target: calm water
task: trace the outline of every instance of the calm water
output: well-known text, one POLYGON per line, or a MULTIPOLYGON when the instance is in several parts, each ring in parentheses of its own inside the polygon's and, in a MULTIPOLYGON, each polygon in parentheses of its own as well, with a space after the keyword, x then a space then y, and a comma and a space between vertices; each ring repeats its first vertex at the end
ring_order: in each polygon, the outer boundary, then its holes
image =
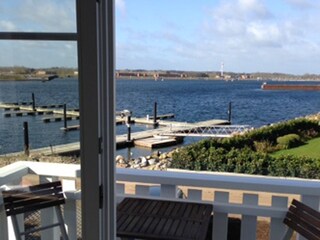
MULTIPOLYGON (((194 122, 212 119, 227 119, 228 104, 232 101, 232 124, 248 124, 255 127, 318 112, 320 111, 320 91, 262 91, 260 88, 262 81, 221 81, 189 80, 185 81, 177 80, 163 81, 119 80, 117 84, 117 111, 128 109, 132 111, 134 116, 140 117, 153 114, 153 107, 155 100, 158 104, 158 114, 175 113, 175 121, 194 122)), ((43 116, 14 117, 8 118, 3 117, 4 110, 0 110, 0 154, 19 151, 23 150, 23 122, 28 120, 29 126, 31 148, 36 148, 79 141, 79 131, 65 133, 59 129, 63 126, 63 122, 45 123, 41 120, 43 116)), ((31 92, 36 95, 36 104, 42 105, 49 104, 61 104, 66 103, 68 108, 78 108, 78 84, 76 80, 68 79, 66 80, 54 80, 46 83, 36 81, 22 82, 9 82, 0 81, 0 102, 31 101, 31 92)), ((117 128, 117 134, 126 133, 126 127, 122 126, 117 128)), ((145 128, 140 126, 134 126, 133 131, 139 131, 145 128)), ((78 121, 69 121, 68 125, 76 125, 78 121)))

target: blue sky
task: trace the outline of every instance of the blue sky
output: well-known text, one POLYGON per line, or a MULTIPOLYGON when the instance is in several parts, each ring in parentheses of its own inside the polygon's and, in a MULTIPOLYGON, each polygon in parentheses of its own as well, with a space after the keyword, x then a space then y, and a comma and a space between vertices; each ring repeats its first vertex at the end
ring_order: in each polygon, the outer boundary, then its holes
MULTIPOLYGON (((297 74, 314 73, 320 74, 320 1, 310 0, 116 0, 116 69, 147 69, 209 71, 219 70, 223 61, 225 71, 246 72, 280 72, 297 74)), ((0 5, 0 31, 75 31, 75 17, 74 0, 1 0, 0 5)), ((0 46, 0 65, 22 65, 32 67, 65 66, 75 67, 77 63, 76 56, 76 44, 68 42, 62 42, 58 44, 51 42, 27 42, 23 41, 9 42, 1 41, 0 46)))

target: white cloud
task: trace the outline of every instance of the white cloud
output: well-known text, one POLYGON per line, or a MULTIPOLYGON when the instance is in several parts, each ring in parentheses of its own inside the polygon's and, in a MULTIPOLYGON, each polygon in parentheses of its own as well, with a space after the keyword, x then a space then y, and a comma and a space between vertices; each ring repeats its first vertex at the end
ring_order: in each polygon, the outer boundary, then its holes
POLYGON ((127 14, 126 13, 126 5, 125 0, 117 0, 115 1, 116 7, 116 9, 123 15, 127 14))
POLYGON ((267 8, 263 3, 262 1, 254 0, 238 0, 237 5, 238 5, 238 9, 240 10, 242 14, 246 14, 253 15, 256 17, 261 18, 269 18, 271 14, 270 13, 267 8))
POLYGON ((4 20, 0 20, 0 30, 3 31, 14 31, 16 28, 15 24, 13 22, 4 20))
POLYGON ((285 37, 279 27, 275 24, 268 24, 257 23, 253 22, 248 25, 247 29, 248 37, 257 43, 266 46, 280 47, 282 42, 283 41, 285 37))
MULTIPOLYGON (((286 71, 294 73, 309 71, 305 63, 312 59, 315 61, 320 58, 320 27, 318 23, 320 22, 320 8, 310 8, 307 13, 305 8, 301 9, 297 8, 291 8, 287 5, 281 5, 285 2, 306 7, 313 1, 291 0, 282 0, 282 3, 274 1, 272 2, 261 0, 235 0, 225 1, 221 0, 204 18, 205 22, 203 30, 200 39, 206 48, 197 50, 205 52, 210 56, 214 65, 219 66, 219 62, 223 59, 227 67, 230 66, 230 70, 241 71, 281 71, 286 71), (274 8, 279 6, 291 11, 289 11, 274 8), (291 68, 289 66, 299 66, 291 68)), ((313 6, 320 5, 320 3, 316 2, 313 6)), ((317 68, 312 72, 317 72, 317 68)))
POLYGON ((285 0, 285 2, 286 2, 293 7, 300 9, 312 9, 317 6, 319 7, 319 3, 316 2, 318 1, 312 0, 314 1, 308 0, 285 0))
POLYGON ((43 0, 39 1, 35 0, 26 0, 21 2, 18 9, 14 9, 16 10, 15 17, 20 20, 19 25, 20 28, 24 28, 26 27, 28 31, 47 31, 70 32, 75 32, 76 30, 75 2, 76 1, 70 0, 64 0, 63 4, 59 1, 55 1, 43 0))

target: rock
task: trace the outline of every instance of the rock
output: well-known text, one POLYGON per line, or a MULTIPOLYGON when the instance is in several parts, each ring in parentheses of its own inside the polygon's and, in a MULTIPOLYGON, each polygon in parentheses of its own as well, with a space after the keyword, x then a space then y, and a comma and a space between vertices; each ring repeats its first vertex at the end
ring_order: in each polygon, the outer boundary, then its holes
POLYGON ((148 166, 148 161, 145 157, 141 157, 141 167, 145 167, 148 166))
POLYGON ((145 159, 150 160, 151 158, 151 156, 149 155, 145 157, 147 158, 145 159))
POLYGON ((146 157, 140 157, 141 161, 141 163, 143 163, 147 162, 147 161, 146 157))
POLYGON ((115 162, 119 162, 124 160, 124 157, 121 155, 117 155, 115 160, 117 161, 115 162))
POLYGON ((126 164, 117 164, 117 167, 122 168, 127 168, 131 166, 127 164, 126 164))
POLYGON ((153 158, 152 158, 148 160, 149 165, 154 165, 156 162, 157 164, 157 160, 153 158))
POLYGON ((162 170, 159 168, 161 167, 156 165, 152 167, 154 168, 151 170, 162 170))
POLYGON ((140 157, 136 159, 133 161, 136 165, 137 164, 141 163, 141 158, 140 157))
POLYGON ((147 161, 142 163, 139 165, 142 167, 147 167, 148 166, 148 162, 147 161))
MULTIPOLYGON (((136 164, 134 165, 133 166, 133 168, 137 169, 142 167, 141 166, 140 164, 136 164)), ((131 167, 132 167, 132 166, 131 166, 131 167)))
POLYGON ((161 152, 158 150, 159 151, 154 151, 151 155, 152 158, 155 158, 160 156, 161 152))
POLYGON ((167 154, 166 153, 162 153, 159 157, 159 159, 166 159, 167 158, 167 154))
POLYGON ((124 159, 120 159, 119 162, 121 164, 127 164, 126 160, 124 159))
POLYGON ((174 151, 169 151, 171 152, 167 153, 167 157, 170 158, 172 158, 174 151))

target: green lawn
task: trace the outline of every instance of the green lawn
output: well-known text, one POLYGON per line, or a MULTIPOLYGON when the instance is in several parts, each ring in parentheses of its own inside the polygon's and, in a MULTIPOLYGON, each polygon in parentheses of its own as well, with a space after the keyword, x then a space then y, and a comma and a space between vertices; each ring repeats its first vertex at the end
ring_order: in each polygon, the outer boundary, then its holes
POLYGON ((284 155, 291 154, 289 155, 305 156, 313 158, 319 158, 320 160, 320 137, 311 140, 306 143, 306 144, 299 147, 286 150, 282 150, 274 153, 271 155, 275 156, 284 155))

